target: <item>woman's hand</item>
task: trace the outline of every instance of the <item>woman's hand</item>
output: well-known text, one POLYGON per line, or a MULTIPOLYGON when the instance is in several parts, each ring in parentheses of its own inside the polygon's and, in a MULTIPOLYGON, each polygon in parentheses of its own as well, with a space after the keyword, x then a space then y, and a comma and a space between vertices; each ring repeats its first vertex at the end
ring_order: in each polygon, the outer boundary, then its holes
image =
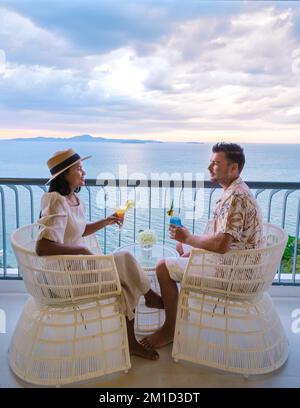
POLYGON ((172 224, 170 224, 169 227, 170 238, 182 243, 187 243, 188 240, 191 235, 191 234, 187 228, 183 227, 178 227, 172 224))
POLYGON ((81 255, 93 255, 93 253, 86 247, 80 247, 78 254, 81 255))
POLYGON ((118 217, 116 213, 113 213, 113 214, 106 218, 105 221, 106 225, 112 225, 116 224, 121 225, 123 221, 124 220, 120 217, 118 217))
POLYGON ((86 236, 95 233, 95 232, 104 228, 110 225, 116 224, 121 225, 123 221, 121 218, 116 215, 116 213, 114 213, 106 218, 105 218, 92 223, 87 223, 86 226, 83 236, 86 236))

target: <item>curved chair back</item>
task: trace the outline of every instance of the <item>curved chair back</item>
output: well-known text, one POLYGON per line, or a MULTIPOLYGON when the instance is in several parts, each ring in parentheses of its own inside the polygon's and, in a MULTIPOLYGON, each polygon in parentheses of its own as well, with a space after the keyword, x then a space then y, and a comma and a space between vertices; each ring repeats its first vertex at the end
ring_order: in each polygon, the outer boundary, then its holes
MULTIPOLYGON (((54 305, 70 303, 77 303, 88 299, 103 298, 115 295, 120 295, 121 291, 120 283, 113 256, 111 255, 67 255, 45 256, 37 256, 35 251, 36 239, 41 228, 44 228, 39 224, 32 224, 21 227, 14 232, 11 237, 11 243, 17 259, 19 268, 28 292, 37 300, 41 303, 49 305, 54 305)), ((94 253, 102 254, 95 236, 88 236, 87 245, 94 253)))
POLYGON ((264 246, 258 249, 244 250, 233 250, 223 254, 219 254, 199 249, 192 249, 191 255, 183 278, 182 285, 183 288, 198 291, 212 293, 221 297, 231 297, 237 299, 248 300, 259 295, 269 288, 272 283, 283 254, 287 240, 287 235, 284 230, 272 224, 264 224, 264 246))

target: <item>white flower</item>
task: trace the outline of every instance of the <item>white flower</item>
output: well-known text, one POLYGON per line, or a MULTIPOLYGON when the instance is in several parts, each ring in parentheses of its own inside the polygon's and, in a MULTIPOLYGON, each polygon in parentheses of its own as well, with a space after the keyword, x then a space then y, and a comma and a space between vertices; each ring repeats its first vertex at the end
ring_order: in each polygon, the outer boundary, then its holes
POLYGON ((152 245, 156 243, 157 239, 156 234, 154 230, 148 230, 150 229, 142 231, 138 234, 138 243, 141 245, 152 245))

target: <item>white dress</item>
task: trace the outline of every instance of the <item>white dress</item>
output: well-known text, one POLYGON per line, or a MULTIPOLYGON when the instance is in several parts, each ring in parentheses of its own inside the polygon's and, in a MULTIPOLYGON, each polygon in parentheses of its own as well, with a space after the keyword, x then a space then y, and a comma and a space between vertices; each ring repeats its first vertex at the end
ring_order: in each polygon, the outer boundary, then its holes
MULTIPOLYGON (((65 196, 53 191, 49 193, 44 193, 41 200, 41 217, 37 222, 45 227, 39 233, 37 240, 44 238, 58 243, 72 245, 86 245, 83 236, 87 223, 83 204, 77 195, 79 206, 70 206, 65 196)), ((123 251, 113 255, 116 265, 122 288, 122 296, 124 308, 124 312, 130 320, 134 317, 134 311, 139 301, 140 296, 148 292, 150 288, 150 281, 146 276, 143 270, 133 256, 129 252, 123 251)))

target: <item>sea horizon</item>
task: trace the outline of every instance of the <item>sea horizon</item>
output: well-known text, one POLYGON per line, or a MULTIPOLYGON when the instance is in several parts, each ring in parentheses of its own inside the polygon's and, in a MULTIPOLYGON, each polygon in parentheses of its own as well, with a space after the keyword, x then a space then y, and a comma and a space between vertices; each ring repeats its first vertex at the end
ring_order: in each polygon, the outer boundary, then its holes
MULTIPOLYGON (((191 173, 191 177, 203 172, 204 179, 209 179, 207 168, 211 155, 211 149, 214 143, 199 143, 195 144, 187 142, 139 143, 95 142, 71 141, 67 140, 61 141, 38 141, 26 140, 22 141, 0 140, 0 178, 8 177, 37 178, 47 178, 49 174, 46 164, 47 160, 54 152, 72 147, 82 156, 92 155, 91 159, 84 162, 87 178, 97 178, 100 173, 111 173, 114 177, 119 178, 121 168, 126 168, 128 178, 133 176, 136 172, 148 178, 154 173, 191 173)), ((241 177, 246 180, 253 181, 281 181, 298 182, 300 171, 300 144, 241 143, 247 160, 241 177)))
POLYGON ((212 141, 205 141, 197 140, 193 141, 187 140, 180 140, 182 141, 174 140, 166 141, 158 139, 144 139, 133 137, 135 138, 126 137, 122 138, 118 137, 115 138, 111 137, 98 136, 87 134, 81 134, 83 135, 67 136, 69 137, 59 136, 43 136, 39 135, 35 136, 22 136, 10 138, 6 138, 0 135, 0 142, 56 142, 61 143, 61 142, 84 143, 88 142, 103 143, 143 143, 148 144, 146 143, 183 144, 205 144, 212 145, 216 143, 221 142, 236 143, 242 146, 245 145, 293 145, 297 146, 300 145, 300 140, 298 143, 292 142, 285 142, 273 140, 272 142, 254 142, 248 141, 246 142, 233 140, 218 140, 218 138, 212 141))

